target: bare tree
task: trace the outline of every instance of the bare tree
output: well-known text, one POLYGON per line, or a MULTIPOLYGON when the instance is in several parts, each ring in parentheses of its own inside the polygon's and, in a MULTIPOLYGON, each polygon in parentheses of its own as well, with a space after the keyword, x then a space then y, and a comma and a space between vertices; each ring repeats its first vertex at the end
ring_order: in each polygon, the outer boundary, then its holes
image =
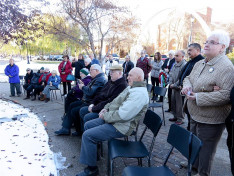
POLYGON ((136 19, 132 17, 127 16, 128 12, 125 7, 120 7, 107 0, 62 0, 61 3, 66 15, 67 15, 67 20, 72 23, 78 27, 84 32, 82 39, 75 36, 71 33, 67 33, 67 32, 62 25, 58 26, 55 28, 57 31, 70 38, 77 41, 80 44, 86 48, 86 51, 91 50, 95 57, 96 57, 97 52, 100 60, 102 57, 102 53, 105 41, 108 45, 108 52, 117 45, 129 39, 133 33, 131 29, 133 29, 137 26, 136 19))

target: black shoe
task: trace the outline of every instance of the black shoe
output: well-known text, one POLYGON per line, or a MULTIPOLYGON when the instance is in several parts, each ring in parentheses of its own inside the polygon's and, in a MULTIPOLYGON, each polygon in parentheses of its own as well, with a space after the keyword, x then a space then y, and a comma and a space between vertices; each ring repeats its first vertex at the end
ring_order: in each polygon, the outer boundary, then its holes
POLYGON ((158 100, 155 102, 164 102, 162 100, 158 100))
POLYGON ((164 111, 166 112, 171 112, 171 110, 169 109, 167 110, 164 111))
POLYGON ((76 131, 72 133, 72 136, 79 137, 77 136, 82 136, 82 132, 78 132, 76 131))
POLYGON ((30 97, 26 97, 22 100, 30 99, 30 97))
POLYGON ((84 171, 76 175, 77 176, 98 176, 99 172, 97 167, 96 169, 92 171, 91 171, 88 167, 84 169, 84 171))
POLYGON ((35 95, 33 99, 31 99, 31 101, 35 101, 36 100, 36 96, 35 95))
POLYGON ((177 118, 170 118, 169 121, 174 122, 178 121, 177 120, 177 118))
POLYGON ((63 128, 59 130, 54 132, 55 134, 60 135, 70 135, 70 129, 69 129, 62 127, 63 128))
POLYGON ((15 95, 9 95, 9 97, 15 97, 15 95))
POLYGON ((22 94, 17 94, 18 97, 22 96, 20 95, 22 94))
POLYGON ((66 95, 66 93, 65 93, 60 96, 62 96, 66 95))
POLYGON ((45 103, 46 103, 51 100, 48 98, 46 98, 45 103))

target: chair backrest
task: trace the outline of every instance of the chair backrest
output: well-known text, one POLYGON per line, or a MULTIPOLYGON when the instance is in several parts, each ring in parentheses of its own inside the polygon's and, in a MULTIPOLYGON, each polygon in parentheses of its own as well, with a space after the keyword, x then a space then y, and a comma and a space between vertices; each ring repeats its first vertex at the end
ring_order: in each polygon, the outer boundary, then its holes
POLYGON ((166 95, 167 89, 168 88, 156 86, 155 85, 154 92, 156 94, 164 97, 166 95))
MULTIPOLYGON (((187 158, 189 163, 193 164, 199 152, 202 145, 202 143, 200 139, 187 130, 175 124, 172 124, 170 128, 167 140, 167 142, 171 144, 173 148, 176 148, 183 156, 187 158)), ((168 158, 170 154, 170 153, 169 153, 168 158)), ((171 152, 173 150, 169 151, 171 152)))
POLYGON ((147 110, 143 123, 145 124, 147 128, 151 130, 151 131, 154 135, 155 136, 157 135, 160 128, 161 128, 162 122, 161 118, 154 112, 151 110, 147 110))

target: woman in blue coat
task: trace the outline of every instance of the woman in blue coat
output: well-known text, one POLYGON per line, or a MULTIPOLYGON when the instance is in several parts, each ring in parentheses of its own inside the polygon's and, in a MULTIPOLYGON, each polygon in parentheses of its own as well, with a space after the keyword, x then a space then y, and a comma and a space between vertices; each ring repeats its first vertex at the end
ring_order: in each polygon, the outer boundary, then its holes
POLYGON ((15 88, 18 96, 18 98, 21 94, 20 83, 19 72, 19 68, 18 66, 14 64, 14 60, 12 59, 9 60, 9 65, 7 65, 4 71, 5 71, 5 75, 9 77, 10 89, 11 93, 10 97, 14 97, 15 95, 15 88))
POLYGON ((50 102, 50 90, 55 90, 59 88, 59 83, 60 85, 61 80, 60 76, 57 75, 57 71, 55 70, 52 71, 52 76, 49 77, 47 84, 42 93, 40 100, 43 101, 45 100, 46 104, 49 100, 50 102))

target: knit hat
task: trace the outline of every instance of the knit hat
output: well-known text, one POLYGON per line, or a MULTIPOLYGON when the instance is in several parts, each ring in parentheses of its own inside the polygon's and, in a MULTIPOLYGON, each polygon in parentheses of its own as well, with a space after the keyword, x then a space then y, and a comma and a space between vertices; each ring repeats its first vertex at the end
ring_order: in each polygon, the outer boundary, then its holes
POLYGON ((44 67, 41 67, 40 70, 44 70, 44 67))
POLYGON ((89 70, 87 68, 83 68, 79 71, 82 73, 86 75, 86 77, 89 73, 89 70))

